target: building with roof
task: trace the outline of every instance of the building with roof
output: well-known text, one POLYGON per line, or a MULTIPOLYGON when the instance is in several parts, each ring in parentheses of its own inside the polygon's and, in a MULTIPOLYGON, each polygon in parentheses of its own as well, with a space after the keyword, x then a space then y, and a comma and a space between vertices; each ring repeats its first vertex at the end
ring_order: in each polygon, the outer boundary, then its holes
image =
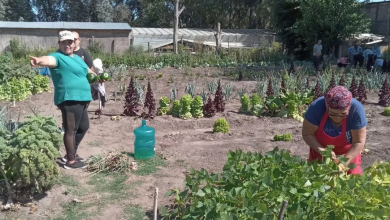
POLYGON ((30 48, 47 49, 58 47, 58 35, 59 31, 64 30, 77 31, 82 39, 81 46, 86 47, 94 42, 98 42, 102 45, 105 52, 122 52, 128 50, 133 38, 132 29, 127 23, 111 23, 89 22, 16 22, 0 21, 0 52, 2 52, 9 47, 10 40, 16 38, 23 44, 30 48))
MULTIPOLYGON (((269 42, 275 41, 276 33, 271 30, 259 29, 222 29, 222 48, 248 48, 260 46, 262 44, 266 41, 269 42)), ((134 27, 132 30, 134 37, 133 47, 142 46, 144 50, 153 50, 173 43, 173 28, 146 28, 134 27)), ((216 40, 214 35, 217 30, 209 29, 195 29, 179 28, 178 35, 179 42, 197 43, 210 46, 216 47, 216 40)))

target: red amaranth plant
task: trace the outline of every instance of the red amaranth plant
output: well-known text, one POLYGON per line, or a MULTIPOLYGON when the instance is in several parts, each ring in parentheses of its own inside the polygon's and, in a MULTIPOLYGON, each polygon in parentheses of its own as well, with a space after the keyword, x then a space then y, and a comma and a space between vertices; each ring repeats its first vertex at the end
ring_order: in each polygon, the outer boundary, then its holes
POLYGON ((353 99, 354 98, 357 98, 358 96, 358 85, 357 85, 355 76, 353 76, 349 90, 352 94, 353 99))
POLYGON ((223 99, 223 97, 221 85, 221 80, 218 81, 218 86, 215 94, 214 103, 214 107, 215 105, 216 112, 224 112, 225 108, 225 103, 223 99))
POLYGON ((129 116, 137 116, 137 112, 140 110, 138 108, 139 104, 137 100, 137 95, 135 90, 133 77, 132 76, 128 87, 127 90, 125 98, 124 115, 129 116))
POLYGON ((209 95, 207 102, 203 107, 203 113, 205 117, 211 117, 215 115, 216 111, 214 104, 211 97, 209 95))
POLYGON ((271 78, 269 78, 268 86, 267 89, 266 94, 267 96, 271 96, 274 95, 273 91, 271 78))
POLYGON ((390 90, 388 80, 388 76, 386 76, 386 77, 381 89, 380 88, 379 99, 379 105, 383 106, 384 107, 388 107, 390 103, 390 90))
POLYGON ((313 100, 315 100, 322 96, 323 96, 323 94, 320 87, 319 82, 319 80, 317 80, 316 86, 314 88, 313 95, 314 93, 313 98, 313 100))
POLYGON ((341 86, 345 87, 345 76, 346 75, 342 74, 340 79, 339 82, 339 86, 341 86))
POLYGON ((329 83, 329 85, 327 89, 327 91, 328 91, 335 87, 336 86, 335 77, 334 73, 333 72, 331 79, 329 83))
POLYGON ((148 113, 147 114, 143 114, 143 118, 154 118, 155 114, 156 106, 156 101, 155 101, 153 93, 151 87, 150 82, 148 82, 147 89, 147 94, 146 92, 144 107, 148 109, 148 113))
POLYGON ((281 87, 280 92, 286 94, 286 88, 285 77, 282 77, 281 83, 281 87))
POLYGON ((358 101, 362 103, 363 105, 367 99, 367 91, 366 91, 363 79, 363 77, 360 81, 358 89, 358 98, 357 96, 358 101))

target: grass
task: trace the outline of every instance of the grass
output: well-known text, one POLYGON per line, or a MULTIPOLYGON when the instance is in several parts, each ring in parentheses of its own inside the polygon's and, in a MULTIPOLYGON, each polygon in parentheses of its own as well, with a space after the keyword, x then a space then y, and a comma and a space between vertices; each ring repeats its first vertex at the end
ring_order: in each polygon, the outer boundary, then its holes
POLYGON ((138 181, 130 184, 125 184, 129 176, 122 174, 104 175, 106 174, 98 174, 91 177, 87 184, 94 187, 94 191, 98 192, 103 195, 100 200, 106 202, 110 202, 121 199, 128 199, 135 196, 132 190, 143 182, 138 181))
POLYGON ((126 202, 135 199, 136 197, 134 190, 143 182, 139 181, 127 183, 128 175, 122 174, 114 174, 110 175, 106 174, 97 174, 90 177, 86 184, 88 186, 82 186, 74 179, 70 176, 62 176, 60 182, 67 187, 67 191, 72 194, 79 197, 77 198, 83 202, 79 203, 71 202, 63 206, 63 212, 57 217, 51 219, 54 220, 68 220, 92 218, 102 213, 108 205, 113 204, 120 206, 124 205, 124 215, 132 217, 127 219, 142 219, 145 215, 145 211, 138 207, 126 205, 126 202), (97 193, 99 197, 87 198, 93 196, 97 193), (120 204, 122 200, 124 204, 120 204))
MULTIPOLYGON (((160 167, 164 167, 168 164, 167 163, 160 155, 156 155, 155 157, 148 159, 143 160, 139 160, 135 159, 136 162, 138 167, 138 170, 134 171, 133 173, 139 176, 146 176, 151 174, 154 173, 160 169, 160 167)), ((133 158, 134 158, 134 154, 128 153, 127 155, 133 158)))
POLYGON ((144 220, 146 215, 146 212, 141 208, 142 207, 129 205, 125 207, 124 210, 125 219, 138 220, 144 220))

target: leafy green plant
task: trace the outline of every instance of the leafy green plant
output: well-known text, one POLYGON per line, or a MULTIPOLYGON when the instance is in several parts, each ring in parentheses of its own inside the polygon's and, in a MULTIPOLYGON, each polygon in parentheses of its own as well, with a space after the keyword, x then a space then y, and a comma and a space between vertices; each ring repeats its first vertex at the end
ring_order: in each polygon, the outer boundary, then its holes
POLYGON ((168 98, 164 96, 160 98, 159 105, 160 105, 159 108, 156 110, 158 110, 157 114, 160 115, 164 115, 168 114, 169 110, 169 104, 170 102, 168 98))
POLYGON ((291 141, 292 139, 292 134, 290 133, 286 134, 276 134, 274 137, 274 141, 291 141))
POLYGON ((221 118, 220 118, 216 120, 214 124, 213 131, 215 133, 220 132, 224 133, 228 133, 230 131, 229 124, 226 120, 227 119, 221 118))
POLYGON ((258 95, 257 94, 253 94, 251 97, 250 104, 251 104, 251 108, 250 112, 254 115, 258 115, 258 113, 255 108, 256 105, 260 105, 260 99, 258 95))
MULTIPOLYGON (((313 219, 386 219, 390 212, 390 175, 390 163, 375 164, 365 169, 362 175, 347 175, 339 170, 338 165, 331 160, 333 146, 328 146, 322 154, 324 159, 322 162, 310 162, 299 157, 290 155, 287 150, 281 150, 277 148, 263 155, 258 152, 251 152, 245 153, 241 150, 229 151, 227 157, 227 161, 221 173, 210 173, 204 169, 198 170, 191 169, 184 182, 185 190, 173 189, 165 193, 166 197, 173 196, 173 204, 169 207, 162 207, 161 212, 163 219, 244 219, 248 220, 263 219, 277 219, 283 199, 289 202, 284 218, 292 220, 313 219)), ((340 157, 339 159, 343 165, 347 159, 340 157)))
POLYGON ((192 117, 191 112, 191 107, 192 99, 191 95, 187 94, 186 94, 182 96, 180 100, 180 112, 179 117, 182 119, 188 119, 192 117))
POLYGON ((241 106, 239 111, 243 113, 249 113, 250 104, 250 100, 249 98, 245 93, 241 98, 241 106))
POLYGON ((181 109, 180 102, 179 100, 174 100, 172 104, 172 107, 170 111, 171 115, 175 117, 179 117, 181 109))
POLYGON ((199 96, 194 96, 196 97, 192 100, 191 107, 191 113, 194 118, 202 118, 203 116, 203 101, 201 97, 199 96))
POLYGON ((386 116, 390 116, 390 107, 386 107, 383 114, 386 116))
POLYGON ((40 74, 38 74, 33 78, 32 85, 32 94, 39 94, 45 91, 50 91, 49 85, 49 81, 48 77, 44 76, 40 74))
POLYGON ((59 168, 55 161, 55 160, 59 155, 59 149, 62 143, 62 136, 54 118, 50 117, 37 116, 29 116, 27 121, 22 122, 17 130, 13 133, 9 140, 9 144, 13 150, 9 153, 9 157, 3 161, 6 173, 11 177, 10 180, 19 187, 33 187, 34 190, 38 192, 48 189, 55 184, 60 173, 59 168))

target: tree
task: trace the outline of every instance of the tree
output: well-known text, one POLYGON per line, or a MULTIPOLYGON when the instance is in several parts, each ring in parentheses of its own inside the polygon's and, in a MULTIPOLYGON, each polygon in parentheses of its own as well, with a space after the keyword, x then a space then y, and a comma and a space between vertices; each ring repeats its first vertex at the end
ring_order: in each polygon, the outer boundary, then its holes
POLYGON ((182 6, 179 10, 179 1, 181 0, 175 0, 174 9, 174 34, 173 45, 174 53, 177 54, 178 54, 178 37, 179 21, 179 17, 181 13, 182 13, 185 8, 185 6, 182 6))
POLYGON ((129 6, 127 6, 123 4, 119 4, 115 6, 113 10, 113 22, 122 23, 126 23, 130 22, 130 15, 131 13, 128 7, 129 6))
POLYGON ((0 20, 5 20, 6 7, 5 3, 7 2, 4 0, 0 0, 0 20))
POLYGON ((217 25, 217 31, 214 35, 216 39, 216 50, 218 54, 221 52, 221 40, 222 34, 221 25, 219 22, 217 25))
POLYGON ((370 24, 370 20, 361 10, 363 4, 357 0, 301 0, 299 4, 302 17, 294 24, 293 29, 295 33, 308 38, 309 42, 313 45, 317 40, 321 39, 324 45, 329 45, 334 51, 334 46, 339 44, 343 40, 348 38, 353 34, 364 33, 369 31, 370 24))
POLYGON ((91 14, 90 13, 91 22, 112 22, 113 20, 113 8, 109 0, 91 0, 89 9, 91 14))
POLYGON ((85 0, 63 0, 63 9, 61 13, 61 21, 86 22, 90 21, 89 8, 89 1, 85 0))
POLYGON ((309 55, 307 45, 307 39, 304 35, 294 32, 293 27, 296 22, 300 19, 302 19, 302 12, 300 8, 300 3, 295 0, 266 0, 262 7, 267 8, 261 11, 268 9, 270 22, 273 28, 277 30, 278 34, 286 49, 288 56, 292 54, 299 60, 307 59, 309 55))
POLYGON ((62 5, 63 1, 53 0, 33 0, 33 3, 37 12, 37 20, 40 21, 50 22, 61 21, 61 17, 62 5))
POLYGON ((32 6, 30 1, 28 0, 2 0, 3 7, 5 11, 4 12, 4 20, 11 21, 34 21, 35 16, 32 10, 32 6))

